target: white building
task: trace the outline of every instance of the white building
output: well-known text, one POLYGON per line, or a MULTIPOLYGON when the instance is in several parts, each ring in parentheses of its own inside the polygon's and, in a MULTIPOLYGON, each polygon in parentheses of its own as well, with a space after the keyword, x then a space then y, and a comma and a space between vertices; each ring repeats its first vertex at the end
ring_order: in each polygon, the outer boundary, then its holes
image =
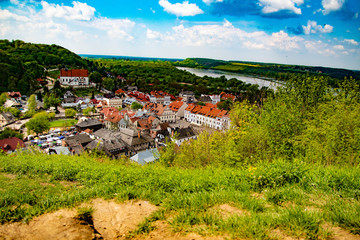
POLYGON ((78 69, 66 70, 62 69, 60 72, 60 83, 63 85, 80 86, 84 86, 89 85, 88 70, 82 69, 78 69))

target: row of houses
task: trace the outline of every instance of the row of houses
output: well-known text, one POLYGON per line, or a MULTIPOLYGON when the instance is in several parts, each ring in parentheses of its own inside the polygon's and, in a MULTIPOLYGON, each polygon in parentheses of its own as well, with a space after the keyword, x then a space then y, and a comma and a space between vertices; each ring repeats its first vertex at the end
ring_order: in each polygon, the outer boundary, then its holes
POLYGON ((186 108, 184 112, 184 116, 185 120, 191 123, 196 125, 209 127, 212 128, 219 130, 223 130, 231 128, 230 127, 230 121, 229 112, 224 110, 217 109, 216 107, 210 105, 206 106, 202 106, 193 104, 188 104, 190 105, 186 108))

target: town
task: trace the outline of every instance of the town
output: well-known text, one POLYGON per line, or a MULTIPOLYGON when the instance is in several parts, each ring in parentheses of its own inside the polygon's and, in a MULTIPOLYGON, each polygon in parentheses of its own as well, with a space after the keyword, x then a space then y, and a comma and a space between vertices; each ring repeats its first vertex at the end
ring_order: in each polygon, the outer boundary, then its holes
MULTIPOLYGON (((139 92, 136 86, 126 86, 113 92, 103 88, 101 93, 92 96, 78 97, 69 89, 52 107, 44 98, 42 102, 33 95, 36 100, 36 104, 30 103, 31 99, 18 92, 10 92, 4 93, 5 99, 3 106, 5 110, 0 116, 0 126, 2 130, 16 131, 24 135, 22 140, 15 136, 0 140, 0 149, 6 152, 14 152, 21 148, 34 147, 49 154, 80 155, 84 152, 101 152, 114 159, 124 156, 142 165, 156 160, 159 154, 157 149, 163 147, 171 140, 179 146, 190 139, 196 139, 198 134, 204 131, 224 131, 230 128, 230 111, 217 109, 218 102, 224 100, 233 102, 237 99, 235 95, 223 92, 218 95, 202 95, 196 99, 194 92, 190 91, 183 91, 177 96, 161 91, 152 91, 148 93, 139 92), (29 123, 33 118, 17 119, 19 112, 26 117, 28 111, 45 112, 51 122, 60 122, 60 125, 41 128, 32 128, 29 123)), ((79 88, 84 89, 95 85, 89 81, 88 70, 80 69, 61 69, 59 79, 37 79, 44 85, 59 85, 73 89, 79 88)))

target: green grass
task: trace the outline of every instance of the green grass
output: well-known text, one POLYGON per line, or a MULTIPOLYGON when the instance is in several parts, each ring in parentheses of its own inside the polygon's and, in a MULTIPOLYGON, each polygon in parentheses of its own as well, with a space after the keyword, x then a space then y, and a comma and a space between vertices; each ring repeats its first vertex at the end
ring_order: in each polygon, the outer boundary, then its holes
MULTIPOLYGON (((159 206, 159 210, 143 221, 134 232, 129 233, 128 237, 147 234, 155 228, 155 221, 162 220, 167 221, 173 230, 184 233, 193 232, 204 235, 226 235, 232 238, 257 239, 274 239, 273 231, 278 230, 289 236, 311 239, 325 238, 329 233, 323 227, 326 222, 337 225, 356 234, 360 234, 360 203, 358 195, 360 172, 359 168, 340 166, 325 167, 300 163, 285 163, 281 161, 254 166, 250 172, 248 168, 241 169, 215 168, 193 169, 167 168, 155 164, 143 167, 112 160, 92 158, 86 155, 80 156, 50 156, 43 154, 30 154, 20 153, 16 155, 0 155, 0 222, 28 221, 34 216, 65 207, 73 207, 94 198, 115 199, 119 200, 140 199, 149 201, 159 206), (223 204, 227 204, 244 212, 244 214, 230 212, 225 218, 219 208, 223 204)), ((89 220, 92 215, 92 209, 78 209, 78 216, 89 220)))
POLYGON ((78 120, 72 119, 59 119, 61 120, 57 120, 50 122, 50 128, 63 127, 69 127, 74 125, 77 124, 78 120))

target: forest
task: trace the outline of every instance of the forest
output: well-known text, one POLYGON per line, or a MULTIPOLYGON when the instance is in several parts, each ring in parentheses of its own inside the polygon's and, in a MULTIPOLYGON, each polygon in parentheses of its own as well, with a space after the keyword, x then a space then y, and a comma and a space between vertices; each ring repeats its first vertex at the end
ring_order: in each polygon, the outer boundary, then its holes
POLYGON ((70 68, 88 68, 88 61, 82 58, 68 50, 60 46, 54 45, 27 43, 20 40, 15 40, 11 41, 7 40, 0 40, 0 92, 13 91, 19 91, 23 94, 29 95, 42 86, 35 79, 46 77, 47 73, 44 69, 63 68, 67 67, 70 68))
POLYGON ((340 82, 346 77, 353 77, 360 83, 360 71, 354 71, 345 69, 341 69, 316 66, 307 66, 293 65, 269 63, 250 62, 240 61, 228 61, 200 58, 188 58, 182 61, 178 61, 173 64, 176 66, 212 69, 220 70, 261 77, 271 78, 282 81, 287 81, 295 74, 308 74, 314 76, 320 75, 326 77, 330 86, 334 87, 338 87, 340 82))

